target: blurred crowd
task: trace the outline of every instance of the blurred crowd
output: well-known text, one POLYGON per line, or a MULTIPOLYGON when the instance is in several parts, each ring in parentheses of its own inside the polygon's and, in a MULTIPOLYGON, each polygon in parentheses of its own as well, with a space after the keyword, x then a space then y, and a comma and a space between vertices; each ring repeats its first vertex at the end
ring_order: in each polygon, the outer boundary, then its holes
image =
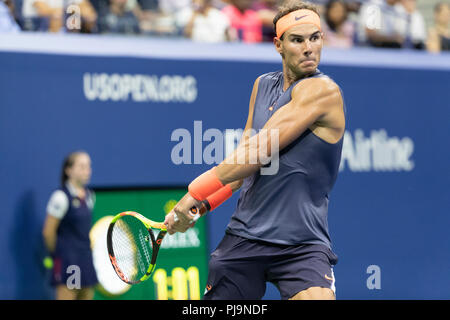
MULTIPOLYGON (((38 31, 43 32, 63 32, 148 35, 170 37, 183 37, 202 42, 214 42, 239 41, 249 43, 272 41, 274 36, 273 19, 282 0, 0 0, 0 32, 38 31)), ((435 52, 450 50, 450 0, 437 3, 433 9, 433 20, 426 25, 423 13, 417 7, 417 0, 309 0, 318 6, 323 21, 324 41, 325 46, 341 48, 348 48, 354 46, 364 46, 414 49, 435 52)))

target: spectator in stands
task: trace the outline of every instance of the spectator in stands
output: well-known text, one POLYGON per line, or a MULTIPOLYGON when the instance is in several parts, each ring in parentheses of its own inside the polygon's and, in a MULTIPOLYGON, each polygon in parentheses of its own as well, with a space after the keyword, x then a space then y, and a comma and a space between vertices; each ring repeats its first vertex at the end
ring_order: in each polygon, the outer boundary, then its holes
POLYGON ((229 19, 231 28, 230 33, 231 39, 248 43, 262 42, 262 23, 257 12, 251 9, 252 0, 230 0, 228 5, 221 10, 229 19))
POLYGON ((274 37, 276 36, 274 29, 273 20, 278 10, 278 6, 280 5, 281 0, 257 0, 252 4, 252 9, 256 11, 262 23, 262 31, 263 37, 262 41, 267 42, 272 42, 274 37))
POLYGON ((140 32, 139 22, 138 19, 132 10, 127 10, 126 6, 127 4, 127 0, 110 0, 108 9, 105 13, 100 16, 98 23, 98 29, 100 33, 130 34, 139 34, 140 32))
POLYGON ((177 26, 182 30, 183 35, 195 41, 204 42, 223 42, 229 40, 228 32, 229 28, 229 22, 225 14, 211 5, 211 0, 192 0, 192 7, 185 8, 178 13, 176 19, 177 26))
MULTIPOLYGON (((129 9, 133 11, 135 15, 138 19, 141 33, 148 33, 152 31, 154 23, 158 17, 160 12, 159 11, 159 5, 158 0, 133 0, 129 6, 128 4, 129 9)), ((130 4, 130 0, 126 3, 130 4)))
POLYGON ((382 47, 401 48, 405 38, 397 32, 396 25, 399 19, 403 19, 398 13, 394 6, 399 0, 369 0, 361 6, 359 17, 358 34, 358 40, 361 44, 365 44, 377 47, 382 47))
POLYGON ((450 51, 450 33, 449 29, 450 21, 450 4, 442 2, 436 5, 434 11, 434 26, 430 27, 428 33, 427 50, 430 52, 437 53, 441 51, 450 51))
POLYGON ((15 20, 13 15, 14 5, 12 1, 8 1, 4 2, 3 0, 0 0, 0 33, 16 33, 20 31, 20 27, 19 26, 15 20))
POLYGON ((191 0, 159 0, 159 7, 162 12, 168 14, 173 14, 191 6, 191 0))
POLYGON ((400 0, 395 6, 396 9, 401 18, 396 20, 397 24, 396 25, 397 32, 404 38, 403 47, 408 48, 425 49, 426 31, 425 20, 422 14, 417 9, 416 0, 400 0))
POLYGON ((179 35, 177 27, 176 15, 180 12, 187 8, 190 8, 191 4, 191 0, 159 0, 159 10, 157 14, 152 17, 152 29, 150 33, 163 36, 174 36, 179 35))
POLYGON ((22 9, 23 25, 25 30, 40 31, 60 32, 63 25, 63 0, 24 0, 22 4, 22 9))
POLYGON ((347 8, 346 3, 341 0, 330 0, 327 4, 325 8, 325 16, 324 14, 325 23, 323 24, 324 40, 324 44, 325 46, 341 48, 349 48, 353 46, 355 29, 354 24, 348 20, 348 12, 347 8))

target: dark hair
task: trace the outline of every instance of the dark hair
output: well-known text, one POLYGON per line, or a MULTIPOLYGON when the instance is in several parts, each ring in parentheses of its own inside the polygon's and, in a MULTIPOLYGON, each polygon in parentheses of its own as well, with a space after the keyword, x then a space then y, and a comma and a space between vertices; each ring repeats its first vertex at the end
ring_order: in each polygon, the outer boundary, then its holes
POLYGON ((337 3, 341 4, 345 9, 346 11, 345 15, 342 22, 343 22, 347 19, 348 13, 347 6, 344 1, 340 0, 331 0, 326 4, 325 11, 325 20, 328 26, 332 31, 336 31, 336 30, 339 25, 332 21, 331 21, 329 13, 333 5, 337 3))
POLYGON ((81 150, 70 153, 66 156, 63 162, 62 170, 61 175, 61 187, 64 187, 65 183, 67 182, 68 178, 66 171, 68 168, 72 167, 75 162, 77 156, 81 155, 82 154, 87 154, 87 152, 81 150))
POLYGON ((450 9, 450 5, 448 3, 444 2, 441 2, 437 3, 434 7, 434 13, 438 13, 444 6, 448 6, 450 9))
POLYGON ((276 35, 276 22, 284 16, 294 11, 300 10, 303 9, 307 9, 312 11, 316 13, 320 18, 320 14, 316 6, 308 2, 306 2, 298 0, 288 0, 284 2, 283 2, 281 6, 278 8, 278 11, 276 15, 273 20, 274 30, 276 35))

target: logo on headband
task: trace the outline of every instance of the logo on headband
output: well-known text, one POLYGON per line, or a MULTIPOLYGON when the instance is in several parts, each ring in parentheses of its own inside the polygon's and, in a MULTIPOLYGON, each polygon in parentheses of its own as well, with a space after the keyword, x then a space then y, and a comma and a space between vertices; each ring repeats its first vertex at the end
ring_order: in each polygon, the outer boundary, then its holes
POLYGON ((321 23, 319 15, 314 11, 307 9, 299 9, 288 14, 280 18, 276 23, 276 29, 277 37, 279 38, 283 35, 285 31, 294 26, 302 24, 312 24, 316 26, 321 31, 321 23))
POLYGON ((297 21, 303 18, 308 16, 309 15, 304 15, 300 17, 295 17, 296 22, 297 21))

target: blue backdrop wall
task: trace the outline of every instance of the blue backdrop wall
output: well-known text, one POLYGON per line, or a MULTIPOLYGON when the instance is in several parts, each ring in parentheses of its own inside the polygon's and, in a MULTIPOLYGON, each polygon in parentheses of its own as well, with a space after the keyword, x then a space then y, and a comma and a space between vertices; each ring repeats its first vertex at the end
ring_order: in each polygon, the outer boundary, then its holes
MULTIPOLYGON (((0 299, 32 299, 50 297, 40 260, 44 253, 41 236, 46 204, 51 193, 58 185, 61 163, 66 154, 77 149, 89 151, 93 161, 92 187, 166 186, 187 184, 211 165, 206 158, 185 157, 185 164, 174 164, 173 149, 182 140, 173 133, 190 131, 193 150, 202 143, 202 151, 213 141, 202 135, 209 129, 242 129, 247 117, 248 103, 253 82, 259 74, 280 69, 280 61, 271 46, 207 45, 139 39, 103 38, 56 37, 27 35, 25 41, 9 38, 0 38, 0 195, 2 205, 0 209, 0 299), (42 47, 42 37, 48 44, 42 47)), ((340 174, 331 196, 329 221, 334 250, 340 259, 335 268, 337 297, 343 299, 450 299, 450 171, 450 59, 448 55, 432 56, 425 53, 358 50, 342 51, 324 50, 321 70, 333 78, 343 89, 348 115, 348 119, 340 174)), ((208 217, 211 252, 217 246, 236 204, 235 196, 208 217)), ((269 286, 265 298, 278 299, 279 295, 273 286, 269 286)), ((224 146, 232 136, 224 137, 224 146)))

